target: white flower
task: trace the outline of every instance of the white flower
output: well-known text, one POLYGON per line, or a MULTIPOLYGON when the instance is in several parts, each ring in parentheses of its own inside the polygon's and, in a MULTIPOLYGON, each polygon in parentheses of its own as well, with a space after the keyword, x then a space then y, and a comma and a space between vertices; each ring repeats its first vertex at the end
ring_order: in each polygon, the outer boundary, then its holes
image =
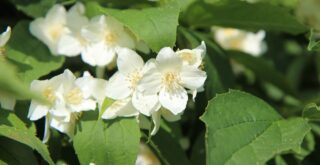
MULTIPOLYGON (((175 115, 177 115, 181 113, 185 110, 188 98, 186 88, 193 91, 201 88, 204 84, 206 77, 206 73, 198 68, 188 65, 184 65, 182 60, 171 48, 168 47, 161 49, 156 58, 154 67, 148 70, 140 81, 138 85, 137 90, 145 96, 159 94, 159 103, 165 108, 175 115)), ((151 115, 154 111, 148 107, 136 108, 142 113, 146 115, 151 115)), ((137 98, 140 102, 144 102, 144 98, 137 98)))
MULTIPOLYGON (((106 110, 102 116, 102 118, 106 119, 110 119, 118 116, 122 116, 126 117, 139 115, 137 110, 133 107, 132 102, 132 97, 136 95, 136 87, 138 83, 144 74, 153 64, 151 63, 144 64, 143 59, 135 52, 127 48, 119 49, 118 55, 117 64, 119 71, 114 74, 109 80, 106 90, 106 96, 115 100, 113 104, 109 107, 106 110)), ((151 98, 151 102, 143 104, 145 106, 155 106, 151 105, 157 102, 157 96, 155 95, 151 98)))
POLYGON ((182 119, 181 118, 182 113, 178 114, 174 114, 168 110, 163 108, 159 109, 161 110, 156 111, 151 114, 152 120, 154 124, 153 128, 152 129, 150 134, 153 136, 154 135, 157 133, 160 127, 161 119, 161 117, 164 117, 167 121, 172 122, 182 119))
POLYGON ((89 22, 88 18, 84 15, 85 13, 85 8, 83 4, 79 2, 77 3, 71 7, 66 16, 66 23, 67 29, 68 27, 70 31, 71 32, 66 34, 61 37, 58 43, 58 53, 61 54, 69 56, 74 56, 78 55, 86 49, 89 45, 89 44, 81 35, 81 29, 85 26, 87 26, 89 22))
POLYGON ((92 77, 90 73, 86 71, 83 76, 84 77, 81 77, 76 80, 76 84, 81 87, 83 91, 86 95, 85 97, 87 98, 91 97, 99 104, 99 108, 101 107, 106 96, 105 95, 105 91, 107 86, 107 82, 106 80, 92 77))
POLYGON ((191 50, 189 49, 184 49, 177 51, 176 52, 177 55, 182 59, 183 63, 183 64, 192 66, 197 67, 199 67, 202 63, 203 58, 206 53, 206 46, 204 42, 202 41, 200 46, 199 46, 196 48, 191 50))
POLYGON ((85 86, 81 86, 77 85, 78 81, 73 74, 69 70, 65 70, 63 74, 54 77, 49 80, 34 80, 31 84, 31 90, 39 93, 43 95, 51 104, 49 105, 40 103, 35 100, 32 100, 30 105, 28 117, 32 120, 37 120, 45 116, 46 116, 46 125, 45 136, 44 141, 46 141, 49 135, 49 130, 47 129, 49 125, 54 128, 69 135, 71 137, 73 136, 75 123, 78 117, 82 111, 93 110, 96 108, 96 103, 85 90, 85 86))
POLYGON ((60 41, 61 37, 71 32, 70 31, 66 26, 67 22, 67 16, 65 8, 61 5, 56 4, 48 12, 45 17, 38 18, 31 22, 30 25, 29 29, 32 35, 33 35, 47 45, 52 54, 57 55, 58 53, 58 42, 60 41))
POLYGON ((113 60, 118 50, 125 47, 128 48, 135 48, 135 42, 134 40, 127 31, 123 25, 113 18, 102 15, 101 16, 97 16, 91 19, 89 25, 82 29, 81 33, 84 38, 90 42, 90 46, 82 52, 82 57, 83 61, 93 66, 104 66, 110 64, 113 60))
POLYGON ((225 49, 230 49, 242 51, 246 53, 248 53, 255 56, 259 56, 260 55, 266 51, 266 45, 264 41, 263 43, 263 40, 265 36, 265 32, 261 30, 256 33, 251 32, 247 32, 242 30, 230 28, 219 28, 213 27, 215 28, 212 28, 214 32, 214 37, 216 41, 217 42, 225 49))

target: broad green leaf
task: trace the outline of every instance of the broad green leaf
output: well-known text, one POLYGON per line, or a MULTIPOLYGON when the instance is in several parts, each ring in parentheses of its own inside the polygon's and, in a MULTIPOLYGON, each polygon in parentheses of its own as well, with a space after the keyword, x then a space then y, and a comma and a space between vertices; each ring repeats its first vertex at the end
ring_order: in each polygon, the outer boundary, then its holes
POLYGON ((137 122, 135 118, 120 118, 112 120, 104 121, 100 119, 97 120, 98 116, 88 111, 81 120, 78 126, 77 132, 73 140, 73 144, 77 155, 81 164, 87 165, 91 162, 97 164, 134 164, 136 160, 138 152, 140 139, 140 130, 137 122))
POLYGON ((29 85, 28 85, 24 83, 19 79, 17 75, 16 68, 2 59, 0 59, 0 93, 2 97, 21 98, 32 98, 41 99, 39 96, 33 93, 29 90, 29 85))
POLYGON ((304 32, 307 30, 306 27, 301 24, 291 15, 289 10, 276 6, 266 3, 249 4, 245 2, 233 1, 228 2, 230 3, 223 3, 214 5, 201 2, 197 2, 190 5, 189 9, 185 13, 184 17, 188 24, 193 27, 202 27, 221 26, 238 28, 242 29, 255 30, 265 29, 266 30, 279 31, 291 33, 296 34, 304 32))
POLYGON ((98 3, 91 2, 86 4, 87 10, 87 14, 91 17, 97 15, 104 14, 109 15, 121 22, 132 31, 138 40, 143 40, 152 50, 157 51, 166 46, 173 47, 175 43, 176 39, 176 31, 178 24, 178 19, 180 10, 176 3, 169 4, 161 7, 147 8, 140 10, 132 9, 120 10, 105 8, 101 7, 98 3))
POLYGON ((60 68, 63 64, 64 60, 64 57, 59 57, 51 55, 47 47, 42 43, 30 34, 29 30, 29 22, 25 21, 21 21, 15 26, 13 30, 12 35, 8 43, 7 57, 11 60, 12 63, 16 65, 18 70, 19 76, 25 82, 29 83, 33 80, 37 79, 42 76, 46 75, 55 70, 60 68))
POLYGON ((229 53, 230 57, 238 63, 244 66, 250 70, 255 74, 255 76, 262 80, 263 80, 272 84, 288 94, 294 94, 294 90, 290 83, 286 80, 284 75, 280 72, 276 70, 275 66, 271 63, 262 58, 253 57, 253 56, 244 53, 233 51, 229 51, 229 53))
POLYGON ((14 4, 18 10, 19 10, 23 12, 27 15, 31 17, 37 18, 38 17, 44 16, 47 12, 56 2, 56 0, 27 0, 29 1, 23 0, 10 0, 12 4, 14 4))
POLYGON ((207 128, 206 137, 206 142, 207 164, 225 165, 230 164, 246 165, 251 164, 263 164, 276 155, 286 152, 301 151, 301 144, 306 134, 310 131, 310 127, 307 121, 302 118, 283 119, 273 108, 263 101, 247 93, 232 90, 227 93, 219 95, 210 101, 205 113, 200 119, 205 122, 207 128))
POLYGON ((27 128, 21 120, 12 113, 4 110, 0 109, 1 114, 0 117, 0 136, 6 137, 10 139, 14 140, 26 145, 35 150, 51 165, 55 164, 54 163, 50 157, 50 154, 45 144, 44 144, 36 137, 32 131, 27 128))

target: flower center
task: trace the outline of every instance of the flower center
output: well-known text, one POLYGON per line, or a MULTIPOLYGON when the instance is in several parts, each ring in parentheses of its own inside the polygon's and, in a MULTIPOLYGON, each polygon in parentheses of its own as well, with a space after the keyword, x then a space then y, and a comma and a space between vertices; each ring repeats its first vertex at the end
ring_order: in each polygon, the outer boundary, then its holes
POLYGON ((57 26, 59 25, 55 26, 54 26, 49 29, 49 34, 51 38, 53 41, 57 41, 60 37, 62 33, 63 29, 63 26, 57 26))
POLYGON ((117 35, 111 32, 107 32, 105 35, 105 41, 107 44, 114 45, 116 43, 117 39, 117 35))
POLYGON ((66 96, 66 101, 71 104, 80 104, 83 98, 82 93, 80 89, 76 87, 76 88, 73 89, 68 92, 66 96))
POLYGON ((237 30, 231 28, 227 28, 223 30, 223 32, 227 37, 231 37, 235 35, 237 32, 237 30))
POLYGON ((43 96, 51 103, 53 103, 55 101, 56 97, 54 94, 52 87, 46 87, 43 92, 43 96))
POLYGON ((131 88, 130 86, 131 89, 135 89, 138 83, 142 77, 139 71, 134 71, 134 72, 130 74, 128 78, 131 84, 131 88))
POLYGON ((182 60, 187 62, 189 64, 193 64, 197 61, 196 60, 193 54, 188 52, 185 52, 180 55, 180 56, 182 60))
POLYGON ((180 82, 180 77, 177 73, 173 72, 167 72, 163 75, 162 79, 162 83, 168 88, 172 88, 173 87, 180 82))

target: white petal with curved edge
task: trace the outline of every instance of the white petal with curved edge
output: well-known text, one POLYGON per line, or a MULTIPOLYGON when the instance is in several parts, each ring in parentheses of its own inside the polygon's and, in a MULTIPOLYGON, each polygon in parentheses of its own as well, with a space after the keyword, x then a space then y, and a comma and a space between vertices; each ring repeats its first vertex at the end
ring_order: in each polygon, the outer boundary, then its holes
POLYGON ((44 134, 42 142, 44 143, 48 142, 50 135, 50 116, 48 115, 45 120, 45 123, 44 134))
POLYGON ((106 109, 102 116, 103 119, 113 119, 117 117, 128 117, 135 116, 139 114, 137 110, 133 107, 131 102, 131 98, 125 98, 127 99, 118 100, 114 102, 113 103, 113 104, 106 109))
POLYGON ((30 106, 28 114, 28 118, 33 121, 38 120, 43 117, 47 115, 49 111, 49 107, 45 105, 42 105, 36 102, 37 101, 32 101, 30 106))
POLYGON ((48 11, 46 15, 45 19, 53 22, 59 22, 63 24, 67 23, 66 22, 66 14, 67 14, 66 10, 63 5, 57 4, 53 6, 48 10, 48 11))
POLYGON ((3 47, 8 41, 11 35, 11 28, 8 26, 6 29, 6 31, 0 34, 0 47, 3 47))
POLYGON ((139 82, 137 88, 138 91, 143 93, 144 94, 155 94, 159 92, 161 87, 162 80, 161 77, 161 73, 156 70, 158 69, 154 68, 146 72, 142 78, 139 82))
POLYGON ((157 112, 152 113, 152 120, 154 124, 153 128, 151 132, 151 134, 152 136, 156 134, 158 131, 160 127, 161 117, 161 112, 159 111, 157 112))
POLYGON ((71 29, 73 33, 76 33, 80 35, 82 27, 83 27, 89 23, 89 19, 84 15, 85 13, 85 9, 84 5, 80 2, 78 2, 70 8, 67 14, 67 26, 71 29))
POLYGON ((132 88, 131 90, 130 85, 131 85, 129 81, 125 76, 118 72, 116 72, 109 80, 108 84, 107 84, 105 92, 106 92, 106 96, 110 97, 110 98, 118 100, 119 99, 123 99, 127 97, 132 93, 132 88))
POLYGON ((200 70, 196 68, 192 67, 185 66, 181 71, 180 75, 181 81, 181 85, 189 89, 196 89, 201 88, 204 84, 205 81, 207 77, 206 72, 200 70))
POLYGON ((79 112, 86 111, 95 110, 96 108, 96 104, 97 102, 92 99, 86 99, 82 100, 80 104, 70 104, 68 105, 70 108, 72 112, 79 112))
POLYGON ((81 55, 83 61, 93 66, 105 66, 111 63, 115 57, 116 53, 114 48, 108 47, 103 43, 105 42, 98 42, 100 43, 90 44, 83 50, 82 55, 82 57, 81 55))
POLYGON ((160 51, 159 51, 157 55, 156 60, 160 62, 161 61, 165 61, 175 56, 175 52, 171 49, 173 48, 167 47, 162 48, 160 51))
POLYGON ((154 111, 158 111, 159 110, 161 106, 159 102, 158 96, 157 94, 151 95, 146 95, 141 93, 135 92, 134 91, 132 98, 132 102, 134 107, 141 113, 147 116, 150 116, 154 111))
POLYGON ((167 90, 164 88, 162 88, 159 93, 159 100, 162 106, 170 111, 175 115, 176 115, 184 111, 185 110, 188 99, 187 93, 185 89, 179 86, 178 86, 174 89, 167 90))
POLYGON ((71 35, 66 35, 62 36, 58 43, 57 48, 57 53, 60 54, 65 55, 70 57, 79 55, 83 48, 83 47, 79 40, 73 36, 71 35))
POLYGON ((130 49, 126 48, 121 48, 117 50, 118 57, 117 60, 117 64, 119 72, 125 75, 128 74, 129 74, 135 71, 139 71, 143 69, 144 63, 143 59, 134 51, 130 49))

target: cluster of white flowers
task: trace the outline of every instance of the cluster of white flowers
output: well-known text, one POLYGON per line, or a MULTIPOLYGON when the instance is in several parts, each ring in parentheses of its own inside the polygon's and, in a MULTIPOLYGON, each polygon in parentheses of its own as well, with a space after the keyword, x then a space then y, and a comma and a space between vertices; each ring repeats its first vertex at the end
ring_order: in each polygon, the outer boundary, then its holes
POLYGON ((37 100, 32 100, 29 111, 28 117, 32 120, 37 120, 45 116, 46 116, 46 123, 45 130, 44 141, 47 141, 49 136, 49 126, 67 134, 72 137, 74 133, 74 129, 76 121, 80 116, 82 111, 95 110, 97 103, 102 104, 102 101, 100 100, 101 90, 105 88, 106 82, 105 80, 93 78, 88 72, 85 72, 83 77, 76 78, 71 71, 65 70, 63 74, 54 77, 49 80, 34 80, 31 84, 31 90, 39 93, 43 95, 51 104, 46 104, 35 101, 37 100))
MULTIPOLYGON (((8 26, 5 31, 0 34, 0 60, 4 60, 3 59, 5 55, 5 46, 8 41, 9 41, 11 34, 11 28, 8 26)), ((2 108, 9 110, 13 110, 16 102, 16 99, 10 95, 0 94, 0 103, 2 108)))
POLYGON ((219 45, 225 49, 229 49, 241 51, 250 54, 254 56, 259 56, 263 54, 266 50, 266 43, 263 41, 265 37, 265 31, 261 30, 256 33, 244 31, 245 30, 236 29, 232 28, 228 28, 212 27, 212 30, 214 34, 214 38, 216 42, 218 42, 219 45))
POLYGON ((36 80, 31 83, 31 90, 41 93, 51 104, 40 103, 32 99, 28 116, 32 120, 38 120, 46 115, 46 128, 44 141, 48 140, 50 126, 73 137, 75 124, 82 111, 99 109, 102 114, 102 119, 112 119, 118 117, 126 117, 142 115, 151 116, 154 124, 151 135, 156 133, 160 125, 160 120, 161 116, 170 121, 178 120, 185 109, 188 99, 188 92, 192 94, 194 98, 199 91, 203 90, 203 86, 206 79, 206 73, 199 69, 204 55, 206 51, 205 45, 203 42, 200 46, 194 49, 185 49, 174 52, 171 48, 167 47, 161 49, 156 58, 144 63, 143 59, 134 51, 130 49, 124 48, 119 51, 117 61, 118 70, 108 81, 92 77, 88 72, 85 72, 83 77, 77 78, 67 69, 63 74, 54 77, 49 80, 36 80), (105 98, 113 99, 112 104, 106 109, 102 109, 105 98))
POLYGON ((104 66, 109 64, 114 60, 117 53, 119 51, 123 48, 135 48, 138 43, 127 29, 118 21, 108 16, 102 15, 94 17, 90 20, 85 16, 85 6, 81 3, 77 3, 67 11, 62 5, 56 4, 50 9, 44 18, 38 18, 30 23, 30 33, 47 45, 53 55, 62 55, 71 57, 74 56, 81 55, 83 61, 93 66, 104 66))

